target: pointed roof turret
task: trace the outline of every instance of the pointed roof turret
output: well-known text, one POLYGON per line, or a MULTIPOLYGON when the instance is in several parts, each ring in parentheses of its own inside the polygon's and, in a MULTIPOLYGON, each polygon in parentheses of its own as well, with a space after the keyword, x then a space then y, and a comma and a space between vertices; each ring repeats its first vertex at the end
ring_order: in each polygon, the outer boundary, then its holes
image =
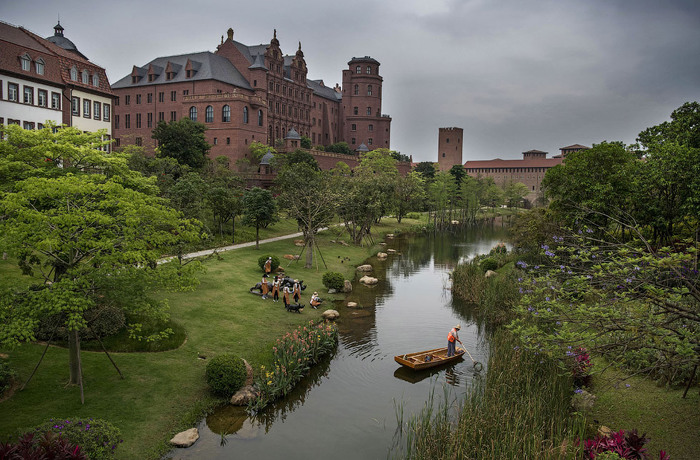
POLYGON ((261 165, 270 165, 272 160, 275 156, 271 153, 270 149, 268 149, 261 159, 260 164, 261 165))
POLYGON ((302 138, 301 137, 297 131, 292 127, 287 134, 285 138, 286 139, 296 140, 300 140, 302 138))
POLYGON ((64 29, 61 25, 59 20, 57 24, 54 28, 55 34, 53 35, 57 36, 61 36, 61 38, 64 34, 63 33, 64 29))
POLYGON ((88 58, 79 51, 74 43, 70 40, 64 36, 64 28, 60 24, 60 20, 57 25, 53 28, 55 32, 53 36, 47 37, 45 39, 64 49, 71 52, 76 54, 84 59, 88 60, 88 58))
POLYGON ((369 151, 368 146, 363 143, 361 143, 359 147, 355 150, 358 152, 364 153, 369 151))

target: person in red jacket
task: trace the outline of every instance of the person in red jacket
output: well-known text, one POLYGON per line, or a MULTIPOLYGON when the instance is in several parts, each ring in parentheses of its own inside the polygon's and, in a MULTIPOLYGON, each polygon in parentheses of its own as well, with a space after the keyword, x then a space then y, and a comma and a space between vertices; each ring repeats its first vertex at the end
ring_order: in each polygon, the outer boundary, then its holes
POLYGON ((458 331, 461 329, 461 325, 458 324, 449 332, 447 337, 448 341, 447 350, 447 357, 454 356, 456 351, 456 342, 459 342, 462 346, 463 344, 458 336, 458 331))

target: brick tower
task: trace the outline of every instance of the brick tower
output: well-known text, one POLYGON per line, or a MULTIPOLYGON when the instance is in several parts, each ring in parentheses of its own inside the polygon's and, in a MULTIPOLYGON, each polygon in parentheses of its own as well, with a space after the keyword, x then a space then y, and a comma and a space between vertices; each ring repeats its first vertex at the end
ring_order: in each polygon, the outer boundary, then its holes
POLYGON ((456 127, 447 127, 445 128, 439 128, 438 155, 438 163, 440 171, 448 171, 455 165, 463 165, 462 154, 463 129, 456 127))

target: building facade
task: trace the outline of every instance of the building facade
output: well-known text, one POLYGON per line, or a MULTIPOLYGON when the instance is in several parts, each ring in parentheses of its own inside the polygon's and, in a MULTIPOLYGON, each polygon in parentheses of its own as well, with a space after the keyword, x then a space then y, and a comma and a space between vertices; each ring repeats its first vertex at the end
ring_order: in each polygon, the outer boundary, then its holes
POLYGON ((547 170, 564 162, 567 154, 575 151, 584 150, 590 148, 579 144, 560 148, 560 154, 551 158, 547 158, 547 152, 536 150, 530 150, 522 153, 524 158, 517 160, 504 160, 500 159, 468 161, 464 163, 465 170, 468 175, 475 178, 492 177, 497 185, 504 186, 510 183, 523 183, 528 187, 529 193, 525 198, 530 204, 535 203, 542 193, 541 183, 547 170))
POLYGON ((61 125, 73 126, 81 130, 94 132, 104 130, 106 139, 111 139, 113 98, 105 70, 89 61, 64 34, 64 28, 58 23, 54 28, 54 35, 45 39, 23 28, 0 22, 0 41, 3 50, 0 54, 0 124, 17 124, 27 129, 40 129, 48 121, 61 125))
POLYGON ((118 145, 134 144, 143 146, 148 153, 157 147, 150 134, 159 121, 169 122, 186 117, 205 124, 207 140, 212 147, 208 157, 226 156, 231 164, 249 155, 249 145, 255 141, 282 148, 286 135, 293 129, 301 136, 308 137, 313 145, 328 145, 345 140, 352 150, 370 139, 374 147, 389 147, 391 118, 381 114, 381 91, 382 79, 379 73, 379 62, 369 57, 352 59, 343 73, 343 85, 358 86, 358 95, 348 93, 337 85, 333 88, 326 86, 322 80, 309 80, 307 66, 300 42, 294 55, 284 55, 275 30, 269 44, 246 45, 233 39, 234 31, 230 28, 214 52, 191 53, 157 58, 140 67, 134 66, 132 72, 112 85, 115 94, 114 133, 118 145), (359 65, 362 70, 361 75, 355 72, 359 65), (357 143, 353 145, 352 132, 357 143))
POLYGON ((448 171, 455 165, 462 165, 463 149, 463 129, 456 127, 447 127, 445 128, 439 128, 438 151, 438 166, 440 171, 448 171))

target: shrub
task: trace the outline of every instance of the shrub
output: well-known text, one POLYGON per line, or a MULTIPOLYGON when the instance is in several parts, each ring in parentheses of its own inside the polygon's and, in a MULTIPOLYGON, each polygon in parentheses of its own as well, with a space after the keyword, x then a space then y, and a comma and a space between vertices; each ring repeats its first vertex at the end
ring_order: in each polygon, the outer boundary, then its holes
POLYGON ((413 219, 417 220, 421 219, 421 213, 415 212, 410 212, 405 215, 405 218, 409 219, 413 219))
POLYGON ((341 291, 344 287, 344 277, 341 273, 335 272, 327 272, 323 275, 322 280, 323 284, 329 289, 334 289, 337 291, 341 291))
POLYGON ((10 368, 8 364, 0 360, 0 396, 2 396, 6 390, 10 388, 15 375, 14 371, 10 368))
MULTIPOLYGON (((99 306, 88 311, 85 316, 92 331, 100 337, 104 337, 114 335, 124 327, 126 323, 125 315, 123 310, 119 308, 111 306, 99 306)), ((87 338, 91 338, 91 334, 86 334, 87 338)))
POLYGON ((72 419, 51 419, 43 424, 36 427, 31 431, 37 435, 44 435, 49 432, 51 432, 62 437, 71 443, 81 447, 80 448, 87 458, 94 460, 114 458, 116 448, 122 442, 120 430, 110 423, 104 420, 91 418, 85 419, 76 418, 72 419))
MULTIPOLYGON (((628 459, 648 459, 647 450, 644 446, 649 440, 644 433, 640 437, 635 429, 627 431, 623 430, 611 433, 606 436, 599 435, 592 439, 589 439, 584 442, 584 458, 591 459, 601 458, 600 454, 607 453, 614 453, 619 455, 619 458, 628 459)), ((659 451, 659 460, 668 460, 668 455, 663 451, 659 451)), ((615 458, 606 455, 604 458, 615 458)))
POLYGON ((32 432, 26 433, 19 437, 17 443, 4 443, 0 442, 0 459, 13 460, 35 459, 74 460, 88 460, 88 458, 79 446, 72 444, 64 438, 56 435, 51 432, 47 432, 37 436, 32 432))
POLYGON ((271 266, 272 272, 275 272, 279 266, 280 265, 280 261, 278 257, 270 254, 267 254, 260 257, 259 256, 258 263, 260 269, 264 271, 264 265, 268 258, 269 257, 273 258, 272 259, 271 266))
POLYGON ((213 358, 207 363, 206 370, 206 379, 213 392, 217 395, 227 397, 231 396, 243 386, 247 377, 247 373, 244 361, 238 356, 231 354, 223 354, 213 358))
POLYGON ((483 271, 485 272, 489 270, 497 270, 499 267, 498 263, 496 259, 491 257, 487 257, 480 262, 480 266, 483 271))

